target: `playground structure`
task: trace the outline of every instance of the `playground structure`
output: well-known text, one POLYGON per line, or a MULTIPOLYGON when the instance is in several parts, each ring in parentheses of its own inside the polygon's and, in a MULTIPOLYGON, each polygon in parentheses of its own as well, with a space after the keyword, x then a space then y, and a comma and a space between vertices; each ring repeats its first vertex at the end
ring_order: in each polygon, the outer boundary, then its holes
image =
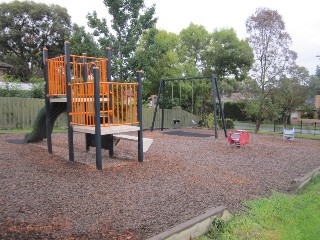
POLYGON ((48 153, 52 153, 52 142, 51 135, 55 119, 63 112, 67 111, 68 127, 68 138, 69 160, 74 162, 73 132, 78 132, 85 133, 86 147, 87 151, 91 146, 96 148, 96 168, 102 170, 101 148, 109 150, 109 156, 114 157, 114 147, 120 139, 124 139, 138 141, 138 161, 143 162, 143 152, 147 150, 152 143, 152 139, 143 139, 142 124, 142 92, 141 71, 136 72, 137 83, 131 83, 111 82, 111 49, 107 49, 107 58, 97 58, 89 57, 85 55, 81 56, 71 55, 69 43, 65 41, 65 55, 59 57, 48 59, 48 50, 44 48, 43 53, 44 71, 44 75, 46 83, 45 92, 45 108, 39 112, 33 132, 25 137, 27 142, 38 141, 47 138, 48 153), (137 132, 139 136, 123 135, 128 132, 137 132), (142 147, 145 141, 145 149, 142 147))
POLYGON ((238 147, 243 146, 249 143, 249 135, 248 131, 240 130, 236 130, 229 132, 228 139, 228 143, 229 141, 230 145, 235 144, 237 148, 238 147))
MULTIPOLYGON (((202 76, 198 77, 182 78, 173 78, 161 79, 160 85, 158 91, 158 99, 156 103, 151 129, 152 132, 154 129, 155 120, 157 115, 157 111, 159 104, 159 100, 162 99, 161 125, 161 130, 162 132, 164 128, 165 108, 165 92, 166 84, 167 82, 178 81, 186 81, 201 80, 210 79, 212 84, 212 97, 214 120, 214 127, 215 135, 214 133, 215 138, 218 138, 217 113, 217 107, 216 100, 218 97, 218 103, 221 115, 222 124, 225 136, 226 137, 227 137, 227 133, 225 121, 224 114, 222 107, 220 95, 218 87, 217 78, 217 76, 213 74, 212 76, 202 76)), ((180 123, 181 119, 172 118, 173 124, 173 126, 178 126, 180 123)), ((197 125, 197 121, 196 123, 193 119, 192 122, 193 125, 197 125)))

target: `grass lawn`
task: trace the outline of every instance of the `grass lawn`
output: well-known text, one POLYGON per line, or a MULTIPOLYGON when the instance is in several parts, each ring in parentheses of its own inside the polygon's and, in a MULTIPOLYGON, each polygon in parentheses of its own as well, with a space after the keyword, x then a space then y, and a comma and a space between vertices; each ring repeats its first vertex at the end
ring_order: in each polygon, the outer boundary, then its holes
MULTIPOLYGON (((320 140, 320 135, 307 134, 295 133, 295 137, 298 138, 309 139, 320 140)), ((278 135, 282 135, 282 133, 270 131, 265 131, 261 130, 257 133, 260 134, 267 134, 278 135)), ((248 132, 255 133, 255 131, 253 130, 248 130, 248 132)))
MULTIPOLYGON (((255 123, 253 122, 248 122, 236 121, 234 122, 236 125, 247 126, 255 127, 255 123)), ((314 130, 314 124, 309 124, 303 123, 303 129, 314 130)), ((260 127, 274 127, 274 124, 272 123, 261 123, 260 127)), ((288 128, 293 128, 293 127, 298 130, 301 128, 301 125, 297 124, 299 125, 292 125, 289 127, 288 125, 288 128)), ((282 128, 283 126, 282 124, 278 123, 276 123, 276 128, 282 128)), ((320 130, 320 126, 318 123, 316 126, 316 130, 320 130)))
POLYGON ((295 195, 291 195, 274 192, 269 198, 262 198, 244 203, 247 209, 243 214, 235 215, 233 219, 228 222, 224 222, 218 219, 212 224, 212 228, 206 235, 199 238, 200 240, 219 239, 250 239, 293 240, 308 240, 319 239, 320 233, 320 174, 312 180, 302 191, 295 195))

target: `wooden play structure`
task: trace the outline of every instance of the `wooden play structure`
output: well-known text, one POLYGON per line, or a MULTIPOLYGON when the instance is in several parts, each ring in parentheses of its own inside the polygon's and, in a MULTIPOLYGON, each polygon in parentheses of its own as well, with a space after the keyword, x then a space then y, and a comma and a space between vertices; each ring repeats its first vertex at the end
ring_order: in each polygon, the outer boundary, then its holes
POLYGON ((70 55, 70 50, 69 43, 65 41, 65 55, 54 58, 48 59, 48 51, 45 47, 43 51, 44 72, 46 84, 45 92, 46 96, 45 100, 46 104, 46 133, 48 149, 49 153, 52 153, 52 146, 51 135, 53 122, 52 117, 53 106, 65 104, 68 118, 68 132, 69 160, 74 161, 73 136, 73 132, 80 132, 85 134, 86 144, 87 151, 91 146, 96 147, 96 169, 102 169, 101 148, 108 149, 111 157, 114 155, 114 147, 120 139, 134 140, 138 142, 138 161, 143 162, 143 154, 152 143, 152 139, 143 139, 142 124, 142 92, 141 71, 136 72, 137 83, 124 83, 111 81, 111 49, 107 49, 107 58, 99 58, 89 57, 85 55, 81 56, 70 55), (137 132, 137 136, 124 134, 122 133, 137 132))
POLYGON ((249 143, 249 135, 248 131, 242 130, 234 130, 230 132, 229 131, 228 137, 228 141, 230 145, 235 144, 236 148, 237 147, 243 146, 249 143))

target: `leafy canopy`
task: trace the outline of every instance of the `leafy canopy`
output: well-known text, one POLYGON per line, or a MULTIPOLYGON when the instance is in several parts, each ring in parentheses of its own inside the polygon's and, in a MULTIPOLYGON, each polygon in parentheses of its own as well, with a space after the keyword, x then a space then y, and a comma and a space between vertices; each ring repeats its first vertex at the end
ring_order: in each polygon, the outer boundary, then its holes
POLYGON ((130 66, 130 60, 134 53, 138 42, 144 30, 154 27, 156 23, 157 19, 153 17, 155 11, 155 7, 154 5, 148 8, 144 4, 144 0, 104 0, 104 3, 108 10, 110 19, 109 23, 106 18, 99 19, 96 12, 87 15, 89 26, 94 29, 94 35, 99 37, 99 42, 102 47, 111 47, 113 50, 113 76, 115 80, 122 81, 128 80, 129 76, 134 74, 130 66))
POLYGON ((270 98, 271 94, 277 86, 280 79, 285 77, 289 69, 295 65, 296 53, 290 50, 291 40, 290 36, 285 30, 285 24, 281 16, 277 11, 264 8, 258 8, 255 13, 248 18, 246 22, 246 29, 249 36, 247 40, 250 45, 253 49, 255 56, 255 60, 252 71, 252 77, 256 80, 259 90, 254 97, 256 104, 255 108, 256 131, 259 131, 260 124, 264 117, 266 117, 266 113, 270 113, 268 117, 271 118, 276 118, 280 110, 279 105, 270 98))
POLYGON ((0 4, 0 34, 1 58, 14 66, 15 76, 27 82, 32 76, 33 72, 40 68, 42 60, 42 50, 45 46, 50 49, 50 55, 55 56, 63 50, 63 44, 66 38, 70 35, 71 25, 71 21, 66 9, 54 4, 48 5, 41 3, 36 3, 32 1, 12 1, 14 2, 0 4))
POLYGON ((77 55, 81 55, 86 52, 87 56, 90 56, 101 57, 105 57, 105 53, 103 51, 99 51, 99 46, 97 42, 95 40, 93 35, 92 34, 85 31, 85 27, 74 24, 73 27, 72 34, 70 38, 71 47, 72 51, 72 54, 77 55))
POLYGON ((240 40, 237 36, 234 30, 232 29, 225 29, 217 30, 211 35, 210 44, 206 48, 202 56, 205 63, 205 70, 206 74, 210 74, 215 73, 221 78, 233 76, 236 80, 241 81, 246 77, 253 63, 254 59, 253 51, 246 41, 240 40))

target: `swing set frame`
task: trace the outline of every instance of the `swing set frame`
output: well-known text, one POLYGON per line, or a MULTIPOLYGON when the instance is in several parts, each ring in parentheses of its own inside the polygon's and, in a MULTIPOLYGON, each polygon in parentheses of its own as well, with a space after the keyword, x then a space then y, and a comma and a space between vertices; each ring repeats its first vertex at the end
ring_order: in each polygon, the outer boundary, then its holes
POLYGON ((160 95, 162 98, 163 102, 162 106, 161 123, 161 130, 162 132, 164 128, 165 100, 164 102, 165 96, 165 87, 167 82, 176 81, 189 81, 198 80, 211 79, 213 97, 212 95, 213 104, 214 124, 215 138, 218 138, 218 125, 216 115, 217 117, 217 101, 216 101, 218 98, 218 102, 221 115, 224 132, 225 137, 227 138, 227 133, 225 119, 223 110, 221 102, 221 99, 218 87, 218 80, 217 75, 213 74, 210 76, 206 76, 178 78, 169 78, 161 79, 160 84, 158 91, 158 100, 157 100, 154 112, 151 130, 152 131, 154 130, 154 126, 157 113, 157 108, 158 110, 160 95))

